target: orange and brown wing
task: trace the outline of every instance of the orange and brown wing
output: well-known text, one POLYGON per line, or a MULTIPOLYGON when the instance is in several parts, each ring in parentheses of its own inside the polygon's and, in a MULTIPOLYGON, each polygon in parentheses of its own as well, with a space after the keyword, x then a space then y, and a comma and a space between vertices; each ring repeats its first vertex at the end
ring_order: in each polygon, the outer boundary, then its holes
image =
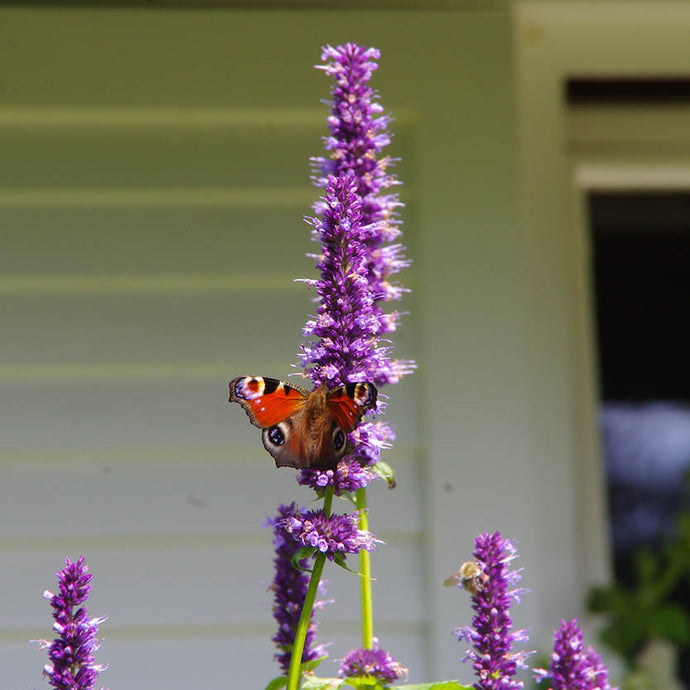
POLYGON ((233 379, 229 385, 229 402, 238 402, 243 408, 249 417, 251 423, 260 428, 266 428, 274 426, 300 411, 304 405, 309 394, 301 388, 295 387, 277 379, 254 376, 245 376, 233 379))
POLYGON ((358 425, 365 412, 375 408, 377 397, 377 390, 373 384, 364 382, 358 383, 349 383, 330 390, 327 395, 327 405, 329 412, 337 424, 344 432, 349 433, 358 425))

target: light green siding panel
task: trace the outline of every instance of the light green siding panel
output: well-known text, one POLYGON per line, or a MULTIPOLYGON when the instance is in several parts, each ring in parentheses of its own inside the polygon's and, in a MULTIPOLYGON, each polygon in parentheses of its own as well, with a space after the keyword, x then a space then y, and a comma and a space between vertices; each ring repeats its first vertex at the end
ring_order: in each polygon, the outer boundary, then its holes
MULTIPOLYGON (((306 506, 313 498, 311 490, 296 486, 292 469, 274 470, 274 461, 258 443, 258 431, 235 434, 247 443, 232 450, 226 445, 153 448, 40 449, 18 453, 6 451, 0 455, 0 481, 13 487, 13 492, 0 503, 0 519, 4 527, 0 541, 5 547, 24 548, 27 543, 43 549, 54 540, 64 544, 82 543, 90 549, 102 542, 115 546, 123 544, 145 546, 163 542, 169 545, 197 544, 234 546, 248 544, 265 545, 264 532, 257 529, 287 495, 306 506), (60 516, 59 522, 45 520, 45 512, 60 516), (64 496, 79 495, 81 500, 65 502, 64 496), (85 512, 93 516, 88 522, 83 521, 85 512), (233 491, 240 483, 243 491, 233 491)), ((391 492, 382 481, 371 486, 370 499, 376 510, 371 516, 372 526, 383 539, 418 536, 421 506, 416 490, 419 480, 416 454, 403 447, 388 455, 397 470, 398 489, 391 492), (405 512, 398 509, 402 502, 406 507, 405 512)))
MULTIPOLYGON (((440 587, 441 581, 466 558, 478 530, 501 527, 534 553, 527 468, 531 444, 523 418, 527 403, 519 234, 515 230, 510 16, 507 12, 2 9, 0 136, 18 163, 1 163, 0 218, 8 224, 2 241, 9 241, 7 258, 1 258, 0 296, 17 340, 6 346, 0 374, 6 374, 2 395, 10 435, 3 435, 1 491, 26 490, 32 473, 11 474, 24 456, 37 465, 74 450, 99 491, 107 491, 100 474, 107 465, 118 479, 123 454, 143 458, 140 476, 132 464, 117 490, 137 496, 142 516, 141 533, 156 535, 170 500, 173 526, 192 510, 199 488, 212 481, 214 505, 224 497, 239 506, 218 511, 218 521, 241 520, 249 540, 264 539, 263 568, 244 573, 244 552, 225 545, 176 548, 164 540, 155 549, 158 557, 138 565, 138 556, 149 549, 93 548, 93 535, 87 541, 95 572, 93 614, 115 614, 134 576, 116 580, 127 566, 151 571, 147 583, 205 588, 197 605, 215 621, 232 588, 248 600, 241 620, 262 628, 256 647, 245 643, 238 628, 227 633, 236 660, 266 653, 260 684, 275 674, 266 639, 271 635, 270 604, 260 602, 259 578, 270 579, 269 536, 257 526, 267 507, 294 497, 294 481, 274 468, 240 409, 228 408, 226 380, 246 372, 287 375, 310 307, 304 288, 290 281, 310 274, 304 252, 312 250, 301 215, 309 212, 308 156, 320 153, 322 127, 312 119, 329 85, 322 73, 312 70, 322 44, 352 40, 376 46, 384 53, 374 81, 387 109, 398 115, 391 156, 403 156, 406 242, 414 259, 416 292, 397 307, 414 312, 395 336, 396 354, 421 360, 419 373, 399 387, 383 391, 392 397, 388 418, 397 426, 402 458, 400 492, 387 492, 379 505, 372 490, 371 523, 391 543, 374 556, 376 615, 387 635, 397 627, 409 631, 399 658, 412 667, 411 681, 458 676, 462 653, 449 631, 468 620, 463 597, 440 587), (35 110, 72 109, 72 118, 95 108, 109 124, 44 128, 35 110), (140 117, 165 119, 173 108, 184 112, 177 130, 169 121, 158 128, 133 122, 140 117), (243 120, 247 111, 277 111, 273 130, 243 120), (226 129, 202 114, 217 109, 240 113, 226 129), (34 123, 16 126, 17 108, 30 108, 34 123), (217 449, 226 448, 234 471, 230 478, 218 458, 217 449), (497 478, 509 475, 498 501, 490 508, 497 478), (166 449, 173 449, 177 468, 165 477, 166 449), (271 473, 265 501, 260 498, 261 470, 271 473), (251 514, 237 494, 257 495, 251 514), (175 581, 178 557, 185 572, 175 581), (184 482, 199 472, 199 484, 184 482)), ((45 530, 7 532, 19 553, 25 543, 27 577, 22 579, 22 599, 39 587, 32 622, 46 617, 41 592, 59 566, 64 549, 42 553, 45 530)), ((173 616, 181 590, 128 608, 138 625, 155 625, 164 618, 181 634, 184 617, 173 616)), ((331 571, 328 576, 341 611, 356 610, 356 578, 331 571)), ((117 499, 107 501, 108 531, 124 541, 132 532, 132 516, 118 518, 117 499)), ((134 676, 126 656, 105 659, 113 665, 106 683, 115 688, 134 676)), ((78 532, 75 513, 50 515, 63 546, 78 532)), ((239 674, 238 688, 257 686, 248 669, 232 663, 239 674)), ((121 627, 124 643, 137 638, 131 617, 121 627)), ((225 655, 218 653, 216 679, 228 672, 225 655)), ((168 664, 175 649, 151 643, 168 664)), ((218 533, 205 522, 196 525, 206 540, 218 533)), ((13 685, 30 683, 23 671, 13 676, 13 685)))

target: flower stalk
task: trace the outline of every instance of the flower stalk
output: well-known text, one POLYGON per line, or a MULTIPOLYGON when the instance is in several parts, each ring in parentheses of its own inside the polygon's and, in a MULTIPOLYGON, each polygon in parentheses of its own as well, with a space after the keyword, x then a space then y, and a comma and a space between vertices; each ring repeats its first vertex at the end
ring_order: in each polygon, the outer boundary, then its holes
MULTIPOLYGON (((372 649, 373 645, 373 616, 371 564, 370 552, 362 548, 359 554, 360 570, 361 625, 362 629, 362 647, 372 649)), ((359 511, 359 524, 360 530, 369 531, 368 521, 366 488, 362 487, 356 491, 356 506, 359 511)))
MULTIPOLYGON (((298 690, 301 676, 301 663, 306 639, 310 624, 315 601, 326 559, 325 553, 320 553, 316 556, 295 635, 288 673, 287 690, 298 690)), ((324 505, 323 510, 326 517, 330 517, 332 507, 333 493, 332 489, 327 489, 324 496, 324 505)))

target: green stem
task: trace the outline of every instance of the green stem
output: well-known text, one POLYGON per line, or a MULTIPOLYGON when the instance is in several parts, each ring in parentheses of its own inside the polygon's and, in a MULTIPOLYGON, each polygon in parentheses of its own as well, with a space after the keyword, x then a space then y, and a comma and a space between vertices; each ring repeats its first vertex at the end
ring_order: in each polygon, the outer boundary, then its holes
MULTIPOLYGON (((361 610, 362 630, 362 646, 369 649, 373 648, 373 615, 371 581, 371 568, 370 553, 364 549, 359 551, 360 569, 361 610)), ((361 488, 356 491, 356 506, 360 512, 359 521, 359 528, 362 530, 368 530, 368 522, 366 488, 361 488)))
MULTIPOLYGON (((307 632, 311 621, 311 616, 326 558, 325 554, 319 553, 315 558, 311 576, 295 635, 288 673, 287 690, 299 690, 301 675, 301 664, 307 632)), ((333 498, 333 489, 327 488, 324 499, 324 512, 326 516, 330 516, 333 498)))

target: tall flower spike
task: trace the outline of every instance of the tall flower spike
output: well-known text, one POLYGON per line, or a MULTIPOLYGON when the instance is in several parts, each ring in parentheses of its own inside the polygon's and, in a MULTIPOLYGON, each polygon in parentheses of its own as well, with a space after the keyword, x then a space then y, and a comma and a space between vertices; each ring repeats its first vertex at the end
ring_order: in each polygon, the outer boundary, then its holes
POLYGON ((551 656, 548 669, 535 669, 535 675, 538 682, 546 678, 551 679, 553 690, 611 690, 608 679, 608 672, 599 655, 590 647, 585 651, 583 643, 583 634, 578 625, 577 618, 570 621, 563 620, 554 635, 554 650, 551 656))
MULTIPOLYGON (((357 195, 362 199, 361 221, 364 226, 371 226, 371 231, 364 239, 366 250, 366 277, 374 302, 373 314, 376 322, 376 333, 380 335, 395 330, 400 316, 398 312, 384 313, 378 303, 399 299, 405 291, 400 285, 389 283, 389 277, 411 264, 404 256, 404 248, 400 243, 390 244, 400 236, 398 208, 402 206, 396 194, 381 194, 385 190, 401 183, 388 170, 393 160, 381 153, 392 139, 387 129, 391 119, 384 114, 377 95, 368 84, 381 53, 377 50, 349 43, 336 47, 326 46, 321 54, 324 64, 319 67, 335 80, 331 92, 331 112, 328 123, 331 134, 325 138, 325 146, 331 157, 312 157, 313 179, 315 185, 326 189, 329 175, 339 176, 349 171, 354 175, 357 195)), ((388 359, 372 381, 377 385, 397 382, 403 375, 413 370, 415 364, 404 360, 392 361, 388 359)), ((313 207, 318 215, 322 215, 325 208, 322 200, 313 207)))
MULTIPOLYGON (((322 242, 322 254, 317 266, 320 272, 320 279, 307 281, 315 289, 320 300, 316 317, 305 325, 304 334, 310 339, 302 345, 301 361, 306 373, 316 385, 326 382, 330 387, 351 382, 374 381, 387 362, 387 348, 379 347, 373 296, 366 278, 367 250, 363 240, 372 233, 372 227, 361 225, 362 200, 356 192, 356 178, 350 170, 337 177, 330 176, 326 192, 323 215, 310 220, 322 242)), ((329 475, 318 470, 303 470, 299 482, 319 490, 331 485, 338 494, 367 486, 372 474, 358 466, 358 462, 352 459, 344 461, 329 475)), ((359 434, 349 435, 355 457, 361 458, 365 465, 377 461, 381 442, 377 436, 362 437, 361 424, 359 434)), ((389 439, 392 433, 385 433, 384 438, 389 439)))
MULTIPOLYGON (((320 223, 327 225, 332 221, 332 208, 328 196, 331 180, 351 176, 352 191, 359 198, 358 211, 360 255, 357 268, 360 280, 367 285, 368 303, 361 323, 374 338, 395 330, 400 316, 398 312, 385 313, 381 307, 381 303, 400 298, 405 291, 400 285, 391 283, 389 278, 411 263, 404 258, 404 246, 394 242, 400 235, 398 209, 402 205, 396 194, 383 194, 391 187, 401 183, 387 171, 393 161, 381 153, 391 138, 387 130, 390 118, 384 114, 377 95, 367 83, 378 66, 379 51, 350 43, 336 47, 326 46, 322 52, 323 65, 318 65, 334 82, 331 92, 331 114, 328 119, 330 134, 324 141, 330 157, 312 157, 313 183, 326 190, 327 195, 313 206, 318 218, 311 221, 314 226, 313 238, 325 245, 320 266, 324 278, 323 263, 330 250, 320 223)), ((377 347, 371 351, 368 366, 351 370, 337 368, 343 362, 319 362, 325 353, 318 345, 306 345, 301 356, 303 366, 316 384, 338 375, 346 382, 362 381, 362 376, 378 386, 396 382, 415 369, 414 361, 390 359, 390 347, 377 347)), ((394 432, 387 423, 364 421, 350 437, 360 464, 371 466, 379 461, 382 448, 389 447, 395 439, 394 432)), ((354 479, 356 468, 342 464, 326 478, 320 471, 303 471, 299 482, 320 489, 327 485, 332 486, 337 494, 366 486, 372 477, 367 472, 354 479)), ((315 322, 309 322, 304 331, 306 337, 319 336, 314 330, 315 322)), ((321 340, 325 349, 333 346, 337 340, 321 340)), ((365 341, 351 343, 355 349, 361 349, 365 341)), ((379 412, 386 406, 380 396, 379 412)), ((335 304, 336 315, 341 305, 335 304)), ((319 317, 323 322, 324 314, 320 312, 319 317)))
MULTIPOLYGON (((276 644, 278 651, 274 656, 285 674, 288 670, 297 627, 309 582, 309 574, 297 569, 292 565, 292 558, 300 547, 285 530, 286 520, 298 513, 296 503, 286 506, 280 504, 276 518, 267 520, 266 526, 273 527, 275 555, 274 562, 275 574, 271 589, 274 596, 273 613, 279 629, 271 640, 276 644)), ((325 646, 314 646, 316 630, 312 611, 312 619, 307 634, 302 659, 303 664, 326 656, 325 646)))
POLYGON ((472 686, 478 690, 519 690, 524 684, 514 678, 518 667, 526 668, 526 658, 529 653, 523 651, 513 652, 514 642, 527 641, 526 630, 513 631, 510 607, 512 601, 519 602, 523 590, 516 588, 515 583, 521 578, 518 571, 509 569, 509 563, 517 556, 516 547, 497 532, 492 534, 482 533, 475 540, 474 559, 482 575, 477 578, 477 586, 472 588, 472 607, 475 612, 471 627, 467 626, 455 630, 458 639, 470 642, 475 649, 468 651, 466 658, 472 660, 478 682, 472 686))
POLYGON ((325 382, 332 386, 359 381, 372 381, 385 362, 385 349, 377 347, 376 331, 377 323, 373 308, 373 297, 365 276, 367 254, 363 239, 372 232, 371 226, 363 226, 361 214, 362 200, 357 194, 355 176, 349 172, 338 177, 330 176, 324 200, 325 206, 322 216, 309 219, 322 242, 322 254, 317 265, 321 277, 317 280, 304 281, 316 288, 319 301, 317 318, 307 323, 304 329, 304 336, 318 338, 303 344, 301 358, 306 372, 317 386, 325 382))
POLYGON ((59 634, 52 643, 45 640, 40 641, 43 648, 48 648, 49 663, 44 666, 44 674, 48 677, 50 686, 59 690, 92 690, 101 671, 108 667, 95 664, 94 652, 100 647, 97 641, 98 627, 106 618, 88 618, 88 610, 82 605, 86 601, 91 589, 90 582, 92 577, 82 555, 75 563, 66 558, 66 567, 57 573, 59 584, 58 594, 46 590, 43 595, 52 605, 54 622, 53 629, 59 634))

